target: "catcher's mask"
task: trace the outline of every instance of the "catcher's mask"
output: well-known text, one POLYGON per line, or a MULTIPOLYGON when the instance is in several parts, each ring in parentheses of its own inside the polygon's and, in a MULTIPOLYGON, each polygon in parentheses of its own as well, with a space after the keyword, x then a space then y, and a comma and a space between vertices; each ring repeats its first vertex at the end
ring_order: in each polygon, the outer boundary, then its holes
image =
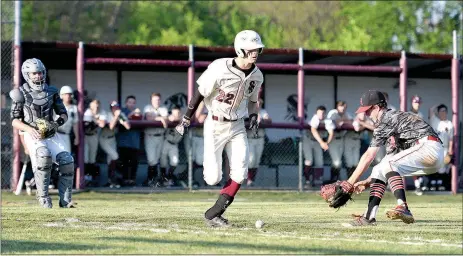
POLYGON ((39 59, 33 58, 31 59, 27 59, 23 64, 21 69, 23 77, 31 88, 36 91, 41 91, 44 89, 46 78, 46 69, 44 65, 39 59))

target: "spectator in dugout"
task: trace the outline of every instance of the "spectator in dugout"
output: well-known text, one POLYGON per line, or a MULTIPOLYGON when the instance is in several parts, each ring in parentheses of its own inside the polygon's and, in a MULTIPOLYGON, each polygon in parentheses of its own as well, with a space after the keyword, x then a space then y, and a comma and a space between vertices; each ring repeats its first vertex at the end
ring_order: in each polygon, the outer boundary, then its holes
POLYGON ((321 185, 323 182, 323 174, 324 166, 323 151, 329 150, 329 145, 333 138, 334 125, 331 119, 326 119, 326 110, 325 106, 318 106, 315 113, 309 122, 310 130, 306 131, 302 139, 303 146, 304 166, 304 170, 303 174, 305 179, 304 189, 310 189, 315 185, 321 185), (319 130, 319 125, 321 124, 325 125, 323 130, 319 130))
MULTIPOLYGON (((122 177, 124 181, 123 185, 130 186, 136 186, 136 177, 138 165, 138 155, 140 148, 140 131, 133 129, 126 129, 123 125, 118 128, 120 128, 116 136, 117 140, 119 157, 120 160, 122 177)), ((130 120, 142 120, 143 116, 139 108, 136 107, 136 97, 132 95, 126 97, 125 103, 125 107, 121 109, 122 113, 130 120)))
MULTIPOLYGON (((247 186, 253 186, 261 160, 264 148, 265 142, 265 129, 259 127, 256 135, 252 130, 248 129, 247 134, 249 149, 249 156, 248 171, 247 186)), ((267 111, 263 107, 263 100, 259 99, 257 104, 258 112, 258 120, 259 124, 268 124, 273 123, 267 111)))
MULTIPOLYGON (((440 105, 431 107, 429 111, 429 120, 430 124, 437 133, 439 137, 443 144, 444 150, 444 156, 447 156, 451 159, 453 155, 453 139, 454 127, 452 123, 448 118, 448 109, 446 105, 440 103, 440 105)), ((428 186, 431 191, 440 190, 438 191, 450 190, 450 174, 451 162, 444 165, 438 172, 428 176, 429 179, 428 186)))
MULTIPOLYGON (((422 98, 421 97, 417 95, 413 95, 411 99, 411 108, 410 112, 416 114, 420 117, 424 119, 424 118, 423 114, 420 111, 420 107, 422 102, 422 98)), ((421 176, 413 176, 414 183, 415 187, 415 194, 420 195, 422 195, 422 191, 423 177, 421 176)))
POLYGON ((99 178, 100 172, 99 167, 96 163, 96 159, 98 148, 98 137, 101 128, 105 127, 106 117, 100 107, 100 101, 94 98, 90 103, 88 108, 85 112, 83 118, 85 137, 84 155, 85 171, 85 176, 86 186, 97 186, 99 178))

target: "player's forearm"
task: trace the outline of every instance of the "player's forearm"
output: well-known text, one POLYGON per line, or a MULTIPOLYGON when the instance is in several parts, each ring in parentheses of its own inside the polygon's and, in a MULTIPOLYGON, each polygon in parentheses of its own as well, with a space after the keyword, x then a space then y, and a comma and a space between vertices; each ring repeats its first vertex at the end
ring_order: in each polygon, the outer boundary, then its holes
POLYGON ((131 128, 131 126, 129 122, 125 121, 121 122, 121 124, 128 130, 132 129, 131 128))
POLYGON ((313 127, 311 127, 311 132, 314 137, 318 142, 320 144, 324 142, 320 136, 317 129, 313 127))
POLYGON ((257 108, 257 102, 255 102, 249 101, 248 104, 248 115, 255 114, 257 114, 258 113, 257 108))
POLYGON ((76 123, 73 125, 73 129, 75 137, 75 138, 78 142, 80 138, 79 138, 78 123, 76 123))
POLYGON ((119 117, 115 118, 113 118, 109 124, 109 126, 110 130, 114 130, 115 126, 116 127, 118 120, 119 122, 119 117))
POLYGON ((193 116, 201 102, 203 101, 204 97, 199 91, 197 87, 193 96, 188 105, 187 112, 186 110, 185 116, 189 118, 190 120, 192 116, 193 116))
POLYGON ((453 155, 453 145, 454 147, 453 139, 449 141, 449 146, 448 153, 451 155, 453 155))
POLYGON ((334 133, 332 130, 328 132, 329 134, 327 142, 327 144, 331 143, 332 140, 334 135, 334 133))
POLYGON ((28 132, 32 127, 18 119, 13 119, 12 124, 13 127, 19 130, 28 132))
POLYGON ((359 162, 356 169, 355 170, 352 175, 348 178, 348 182, 351 184, 353 184, 359 180, 362 175, 368 168, 374 159, 375 158, 375 154, 367 150, 368 151, 364 153, 359 162))

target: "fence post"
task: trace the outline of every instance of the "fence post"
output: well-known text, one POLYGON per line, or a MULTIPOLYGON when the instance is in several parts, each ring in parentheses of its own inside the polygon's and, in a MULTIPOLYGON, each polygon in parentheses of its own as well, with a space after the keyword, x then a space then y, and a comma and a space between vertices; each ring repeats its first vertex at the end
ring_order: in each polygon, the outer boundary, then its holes
POLYGON ((455 29, 453 32, 453 55, 451 69, 452 100, 452 109, 453 115, 452 122, 454 126, 453 148, 454 148, 453 154, 454 158, 454 162, 451 169, 451 190, 453 195, 457 194, 458 188, 458 169, 460 160, 459 149, 459 124, 459 90, 460 66, 458 52, 458 43, 457 32, 455 29))
POLYGON ((84 54, 84 43, 79 41, 77 52, 77 58, 76 63, 78 100, 78 118, 79 116, 78 129, 79 137, 80 141, 78 146, 77 155, 78 160, 77 160, 76 183, 76 189, 81 189, 85 188, 85 183, 84 160, 84 152, 85 138, 83 122, 83 115, 85 110, 84 101, 84 61, 85 63, 84 54))
POLYGON ((302 46, 299 50, 299 59, 298 64, 300 67, 298 71, 298 87, 297 85, 298 101, 297 109, 298 117, 298 121, 301 128, 299 129, 300 133, 300 139, 298 145, 298 152, 299 156, 298 167, 298 189, 301 193, 303 189, 302 183, 303 163, 302 140, 304 131, 303 127, 304 121, 304 83, 304 76, 305 76, 303 68, 304 62, 303 56, 304 52, 302 46))
MULTIPOLYGON (((190 66, 188 69, 188 105, 191 100, 193 96, 194 92, 194 80, 195 76, 194 57, 194 45, 190 43, 189 48, 189 58, 190 66)), ((191 129, 188 129, 188 140, 187 144, 189 145, 187 151, 187 156, 188 162, 187 166, 188 170, 188 187, 190 192, 192 191, 193 187, 193 161, 192 156, 193 152, 191 151, 195 150, 192 146, 192 133, 191 129)))
MULTIPOLYGON (((22 60, 21 51, 21 1, 17 0, 15 3, 15 11, 14 34, 14 76, 13 80, 15 89, 21 85, 21 64, 22 60)), ((19 180, 20 172, 20 160, 21 142, 19 132, 17 129, 13 129, 13 164, 12 169, 13 171, 11 189, 15 190, 19 180)), ((18 184, 21 186, 23 184, 18 184)))

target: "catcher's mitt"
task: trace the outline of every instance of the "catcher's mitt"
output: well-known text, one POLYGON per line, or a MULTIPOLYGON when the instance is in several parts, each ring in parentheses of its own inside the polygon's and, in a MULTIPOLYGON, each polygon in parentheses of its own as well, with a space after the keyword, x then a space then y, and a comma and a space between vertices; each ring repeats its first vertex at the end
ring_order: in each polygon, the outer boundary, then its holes
POLYGON ((330 207, 335 208, 340 208, 340 207, 345 205, 348 201, 352 199, 351 195, 353 194, 354 190, 354 186, 346 181, 337 181, 337 182, 323 186, 321 188, 320 195, 324 198, 326 202, 328 202, 330 207))
POLYGON ((41 136, 42 139, 49 138, 55 135, 56 131, 57 133, 58 124, 53 122, 49 122, 49 121, 42 118, 40 118, 35 121, 37 128, 38 131, 41 136))

